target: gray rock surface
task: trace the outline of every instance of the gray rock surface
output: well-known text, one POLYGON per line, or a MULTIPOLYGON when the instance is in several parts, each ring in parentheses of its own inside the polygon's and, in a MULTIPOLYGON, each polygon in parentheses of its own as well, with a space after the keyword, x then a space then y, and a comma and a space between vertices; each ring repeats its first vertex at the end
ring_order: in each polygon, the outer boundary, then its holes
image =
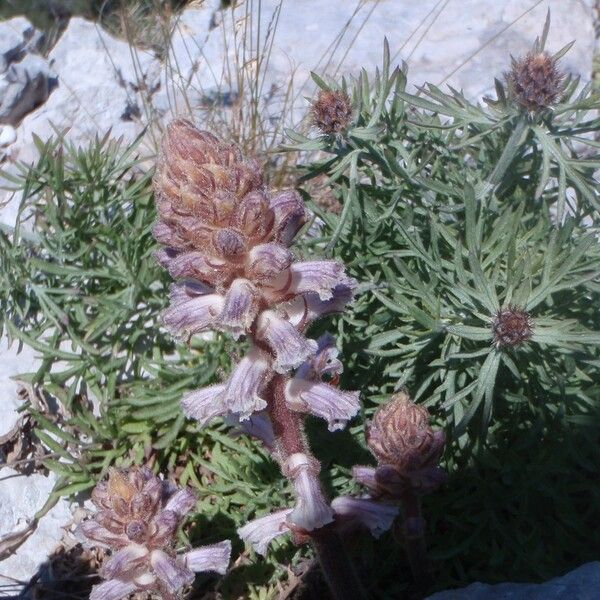
POLYGON ((475 583, 465 588, 437 593, 429 597, 428 600, 597 600, 600 596, 600 562, 592 562, 583 565, 561 577, 558 577, 541 584, 529 584, 505 583, 494 585, 475 583))
POLYGON ((37 54, 27 54, 22 60, 11 64, 0 79, 0 122, 16 126, 22 117, 47 100, 53 76, 47 60, 37 54))

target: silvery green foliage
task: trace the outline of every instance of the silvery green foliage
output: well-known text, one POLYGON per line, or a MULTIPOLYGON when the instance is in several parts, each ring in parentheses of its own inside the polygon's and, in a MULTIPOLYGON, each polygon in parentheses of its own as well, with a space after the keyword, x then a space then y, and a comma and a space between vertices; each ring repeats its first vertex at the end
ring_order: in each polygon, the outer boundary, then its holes
MULTIPOLYGON (((598 378, 600 246, 597 241, 598 195, 593 173, 600 165, 596 143, 584 135, 600 125, 593 111, 600 107, 600 98, 587 87, 577 92, 577 82, 566 80, 557 105, 535 112, 526 110, 497 82, 498 99, 483 106, 472 104, 458 91, 427 86, 415 95, 406 92, 406 71, 391 68, 386 44, 383 68, 371 82, 364 71, 354 83, 314 80, 323 89, 344 89, 352 98, 355 118, 344 134, 306 137, 290 131, 291 148, 319 152, 319 158, 305 165, 304 179, 310 193, 310 179, 326 174, 341 208, 338 215, 321 208, 316 201, 311 207, 324 223, 318 244, 327 242, 332 253, 348 264, 348 272, 361 283, 354 312, 342 324, 345 355, 355 354, 355 362, 348 370, 358 381, 367 382, 375 395, 407 385, 417 402, 424 403, 460 437, 470 427, 484 432, 495 420, 529 410, 529 416, 554 413, 585 414, 600 399, 594 382, 598 378), (384 371, 385 382, 370 376, 384 371), (520 315, 521 331, 510 330, 520 322, 513 315, 520 315)), ((545 34, 533 49, 542 50, 545 34)))

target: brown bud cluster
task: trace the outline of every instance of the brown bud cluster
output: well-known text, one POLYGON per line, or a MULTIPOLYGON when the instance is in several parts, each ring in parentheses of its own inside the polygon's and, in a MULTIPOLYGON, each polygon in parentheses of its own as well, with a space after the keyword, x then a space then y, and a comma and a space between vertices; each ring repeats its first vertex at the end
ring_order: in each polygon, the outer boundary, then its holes
POLYGON ((564 75, 557 67, 556 62, 547 52, 531 52, 517 60, 513 59, 511 70, 505 76, 509 89, 509 93, 520 106, 529 112, 537 112, 550 107, 556 103, 561 94, 564 75))
POLYGON ((352 115, 352 109, 350 99, 344 91, 340 90, 321 90, 318 95, 312 107, 312 115, 314 124, 324 133, 329 135, 334 134, 339 134, 347 128, 350 122, 352 115))
POLYGON ((497 348, 506 347, 512 347, 517 346, 530 339, 533 332, 533 325, 531 317, 528 312, 514 306, 510 306, 498 311, 492 320, 493 341, 497 348))
POLYGON ((414 404, 405 392, 393 395, 388 403, 378 409, 367 431, 367 444, 379 463, 391 465, 402 471, 413 471, 428 466, 437 464, 442 453, 445 439, 442 432, 434 432, 429 423, 429 413, 424 407, 414 404))
MULTIPOLYGON (((244 159, 236 146, 224 143, 208 132, 198 130, 190 122, 179 119, 169 124, 160 155, 154 182, 159 220, 154 229, 155 238, 167 248, 158 258, 176 279, 190 277, 224 288, 236 277, 255 276, 248 254, 253 247, 271 242, 287 245, 304 221, 305 214, 302 202, 297 193, 288 191, 272 197, 264 189, 261 169, 255 160, 244 159)), ((281 259, 287 265, 291 259, 286 256, 281 259)), ((278 264, 273 267, 274 272, 280 272, 278 264)))

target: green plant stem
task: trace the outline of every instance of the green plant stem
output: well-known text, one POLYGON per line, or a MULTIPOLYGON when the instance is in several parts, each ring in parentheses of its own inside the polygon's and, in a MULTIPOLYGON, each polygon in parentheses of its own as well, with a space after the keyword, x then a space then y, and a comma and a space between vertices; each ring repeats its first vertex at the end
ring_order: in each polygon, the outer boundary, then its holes
POLYGON ((529 124, 527 116, 523 114, 519 117, 502 153, 487 181, 487 189, 490 191, 500 184, 506 172, 515 158, 521 145, 521 138, 528 128, 529 124))
MULTIPOLYGON (((316 553, 324 575, 334 598, 338 600, 364 600, 366 595, 340 537, 333 523, 306 533, 310 538, 316 553)), ((276 440, 277 456, 282 466, 290 455, 300 452, 312 458, 311 453, 302 430, 302 418, 297 412, 290 410, 285 399, 284 389, 287 382, 287 376, 277 374, 272 380, 267 391, 269 412, 276 440)), ((318 475, 314 475, 319 487, 318 475)))

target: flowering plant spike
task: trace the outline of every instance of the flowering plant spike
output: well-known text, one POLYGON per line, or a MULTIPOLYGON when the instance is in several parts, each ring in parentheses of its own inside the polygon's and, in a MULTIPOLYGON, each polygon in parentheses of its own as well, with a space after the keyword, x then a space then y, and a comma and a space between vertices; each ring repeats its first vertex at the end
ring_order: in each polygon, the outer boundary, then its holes
POLYGON ((369 497, 374 501, 399 504, 402 510, 403 534, 413 575, 417 582, 423 582, 427 574, 427 561, 424 538, 424 521, 421 514, 420 496, 433 491, 446 481, 447 475, 438 465, 445 445, 445 435, 443 431, 435 431, 429 424, 429 415, 427 409, 412 402, 407 394, 401 392, 392 396, 388 403, 378 408, 367 430, 367 444, 378 463, 378 467, 358 466, 353 467, 353 476, 356 481, 369 489, 369 497))
POLYGON ((192 583, 195 572, 212 571, 224 574, 230 561, 231 544, 228 540, 209 546, 192 549, 183 554, 177 554, 175 546, 175 536, 180 523, 196 504, 195 497, 189 489, 180 489, 156 477, 146 467, 125 472, 112 469, 107 482, 100 482, 92 491, 92 500, 98 509, 93 518, 81 524, 81 532, 87 538, 112 550, 113 554, 103 564, 100 574, 106 581, 94 587, 89 600, 119 600, 136 591, 158 591, 164 600, 175 599, 183 587, 192 583))
MULTIPOLYGON (((283 510, 239 533, 263 552, 271 538, 291 530, 297 541, 312 538, 324 564, 332 563, 323 556, 343 555, 341 549, 330 551, 337 538, 332 528, 334 512, 323 494, 319 480, 320 464, 310 451, 303 433, 303 416, 309 413, 325 420, 331 432, 342 428, 359 411, 359 393, 339 390, 331 377, 341 371, 330 336, 316 342, 303 334, 310 323, 322 316, 341 311, 352 298, 355 282, 346 275, 343 263, 332 260, 296 261, 289 246, 306 220, 304 205, 296 191, 269 193, 264 184, 261 170, 255 161, 245 159, 237 148, 195 128, 189 121, 175 120, 167 128, 154 181, 158 214, 154 235, 163 247, 157 254, 157 259, 177 281, 172 289, 170 306, 164 315, 164 324, 177 335, 187 336, 214 329, 249 341, 250 348, 225 381, 186 394, 181 402, 185 414, 204 425, 218 415, 265 440, 295 492, 296 504, 292 510, 283 510)), ((326 573, 337 597, 358 597, 361 584, 349 585, 352 578, 342 574, 335 585, 333 573, 326 573)), ((335 559, 333 569, 342 559, 335 559)))

